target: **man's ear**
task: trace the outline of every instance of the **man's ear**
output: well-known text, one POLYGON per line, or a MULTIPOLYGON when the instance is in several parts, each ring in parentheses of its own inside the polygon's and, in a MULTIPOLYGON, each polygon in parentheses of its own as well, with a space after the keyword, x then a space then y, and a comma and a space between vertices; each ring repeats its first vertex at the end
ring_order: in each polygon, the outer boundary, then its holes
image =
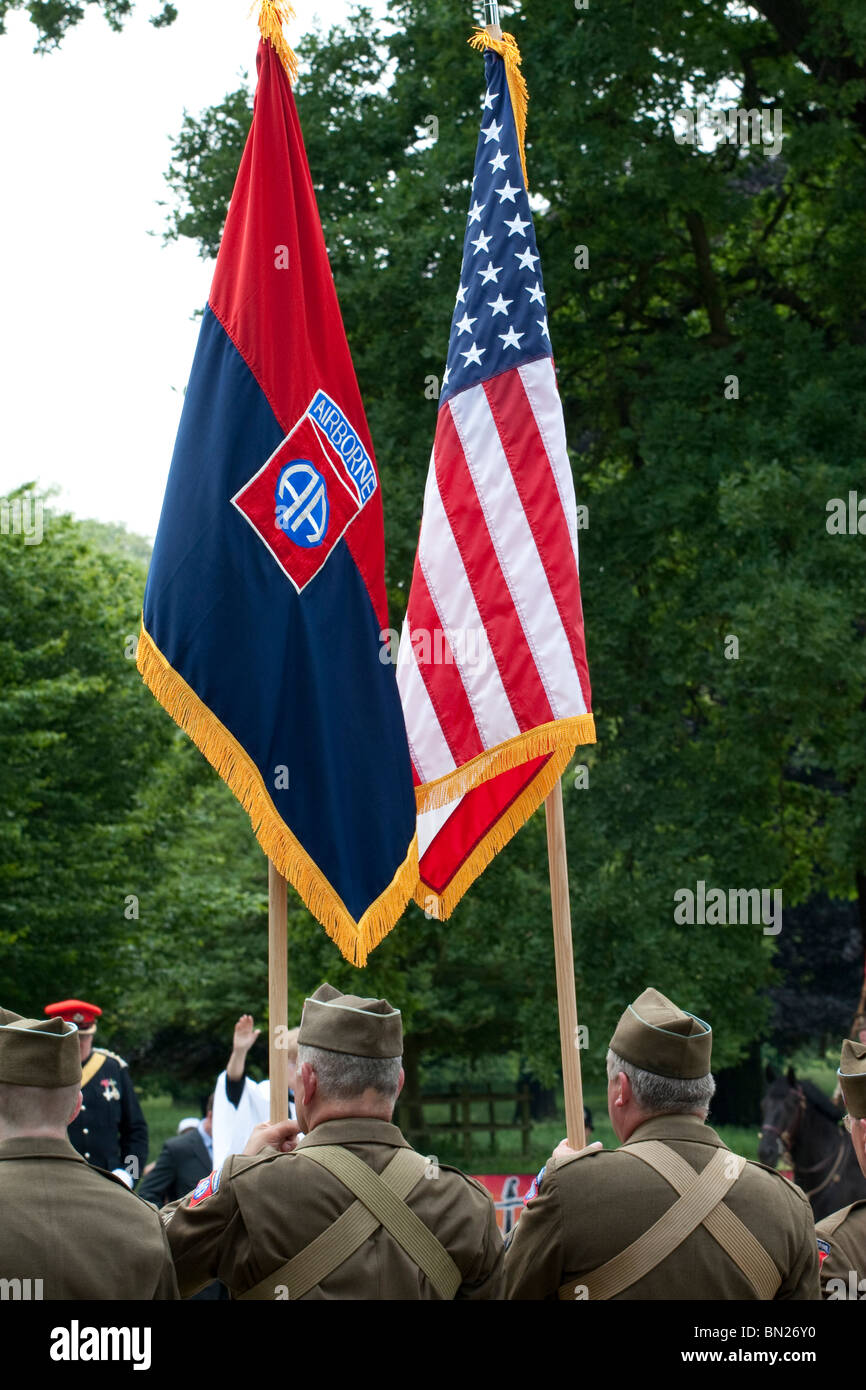
POLYGON ((83 1095, 81 1090, 78 1090, 77 1096, 74 1108, 67 1121, 67 1126, 72 1124, 79 1114, 83 1101, 83 1095))
POLYGON ((317 1090, 317 1076, 310 1062, 303 1062, 298 1075, 298 1081, 300 1082, 301 1098, 303 1104, 308 1107, 312 1102, 317 1090))
POLYGON ((398 1080, 397 1089, 395 1097, 395 1102, 401 1093, 405 1082, 405 1070, 401 1067, 398 1080))
POLYGON ((625 1072, 621 1072, 617 1075, 618 1093, 614 1103, 620 1106, 627 1105, 633 1098, 633 1093, 629 1079, 625 1072))

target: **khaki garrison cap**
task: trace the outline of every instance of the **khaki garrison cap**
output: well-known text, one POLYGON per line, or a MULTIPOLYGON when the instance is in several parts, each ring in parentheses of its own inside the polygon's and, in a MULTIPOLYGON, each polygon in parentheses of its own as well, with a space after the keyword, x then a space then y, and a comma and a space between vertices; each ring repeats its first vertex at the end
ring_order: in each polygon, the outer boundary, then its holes
POLYGON ((305 1002, 298 1037, 298 1044, 356 1056, 383 1059, 402 1056, 402 1021, 400 1011, 395 1009, 385 1000, 372 999, 341 993, 326 982, 305 1002))
POLYGON ((705 1077, 711 1070, 712 1029, 705 1022, 683 1011, 657 990, 649 987, 622 1014, 610 1044, 611 1050, 634 1066, 651 1073, 671 1078, 689 1080, 705 1077))
POLYGON ((848 1113, 855 1119, 866 1118, 866 1044, 847 1039, 843 1041, 840 1066, 837 1072, 848 1113))
POLYGON ((58 1018, 46 1019, 25 1019, 6 1010, 0 1010, 0 1083, 57 1089, 81 1082, 81 1066, 78 1030, 75 1025, 58 1018))

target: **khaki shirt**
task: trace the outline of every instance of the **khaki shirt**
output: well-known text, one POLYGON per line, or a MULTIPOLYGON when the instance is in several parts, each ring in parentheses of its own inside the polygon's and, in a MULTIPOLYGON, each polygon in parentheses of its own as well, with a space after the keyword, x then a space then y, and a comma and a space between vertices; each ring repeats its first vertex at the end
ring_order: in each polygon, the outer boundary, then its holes
MULTIPOLYGON (((576 1159, 551 1159, 545 1168, 539 1194, 527 1204, 515 1228, 506 1252, 507 1296, 512 1299, 556 1299, 560 1285, 594 1271, 646 1232, 678 1198, 670 1183, 641 1160, 619 1150, 595 1150, 576 1159)), ((801 1190, 776 1173, 750 1161, 724 1201, 768 1251, 783 1278, 775 1299, 815 1299, 819 1298, 817 1251, 811 1207, 801 1190)), ((683 1243, 640 1280, 616 1296, 622 1300, 691 1300, 756 1299, 754 1288, 705 1227, 699 1226, 683 1243)), ((663 1141, 700 1173, 724 1141, 695 1115, 665 1115, 648 1120, 630 1136, 630 1141, 649 1139, 663 1141)))
POLYGON ((824 1299, 866 1299, 866 1200, 860 1200, 826 1217, 816 1225, 819 1252, 822 1257, 820 1271, 821 1291, 824 1299), (842 1282, 830 1285, 829 1281, 834 1279, 842 1282))
MULTIPOLYGON (((192 1194, 162 1209, 181 1292, 187 1297, 215 1278, 221 1280, 235 1296, 242 1294, 281 1267, 327 1229, 356 1199, 335 1175, 297 1154, 282 1154, 267 1148, 254 1157, 232 1155, 221 1168, 214 1192, 196 1200, 192 1194)), ((430 1180, 423 1176, 405 1200, 446 1249, 464 1276, 457 1299, 494 1299, 504 1296, 504 1249, 490 1195, 478 1182, 443 1164, 430 1180)), ((380 1225, 359 1249, 322 1282, 303 1296, 307 1299, 430 1300, 439 1297, 429 1281, 391 1235, 380 1225)), ((410 1147, 396 1126, 375 1118, 348 1118, 323 1122, 303 1138, 300 1146, 341 1145, 381 1173, 398 1147, 410 1147)))
MULTIPOLYGON (((157 1212, 131 1192, 121 1180, 88 1164, 66 1139, 38 1138, 13 1138, 0 1143, 0 1279, 30 1281, 29 1296, 46 1299, 115 1300, 178 1299, 178 1290, 165 1234, 157 1212), (43 1281, 35 1293, 33 1280, 43 1281)), ((13 1284, 3 1286, 5 1297, 27 1297, 27 1289, 13 1284)))

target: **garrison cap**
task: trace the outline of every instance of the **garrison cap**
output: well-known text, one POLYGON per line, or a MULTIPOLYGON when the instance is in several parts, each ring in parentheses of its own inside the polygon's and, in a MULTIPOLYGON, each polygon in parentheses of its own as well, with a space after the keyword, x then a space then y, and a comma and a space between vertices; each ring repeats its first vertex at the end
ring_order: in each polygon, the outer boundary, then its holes
POLYGON ((393 1008, 386 1000, 366 998, 351 994, 344 994, 326 983, 305 1001, 298 1037, 298 1044, 358 1056, 380 1059, 394 1058, 402 1055, 402 1020, 400 1011, 393 1008))
POLYGON ((847 1039, 843 1041, 840 1066, 837 1072, 848 1113, 855 1119, 866 1118, 866 1044, 847 1039))
POLYGON ((61 1018, 26 1019, 0 1009, 0 1083, 58 1089, 81 1082, 81 1066, 77 1026, 61 1018))
POLYGON ((654 1074, 677 1079, 697 1079, 707 1075, 711 1068, 712 1031, 709 1025, 695 1016, 685 1012, 657 990, 648 987, 622 1014, 610 1044, 612 1051, 636 1067, 654 1074))
POLYGON ((74 1023, 81 1032, 85 1033, 96 1032, 96 1018, 102 1015, 102 1010, 98 1007, 84 1001, 73 999, 59 1002, 45 1007, 44 1012, 48 1017, 59 1017, 69 1022, 74 1023))

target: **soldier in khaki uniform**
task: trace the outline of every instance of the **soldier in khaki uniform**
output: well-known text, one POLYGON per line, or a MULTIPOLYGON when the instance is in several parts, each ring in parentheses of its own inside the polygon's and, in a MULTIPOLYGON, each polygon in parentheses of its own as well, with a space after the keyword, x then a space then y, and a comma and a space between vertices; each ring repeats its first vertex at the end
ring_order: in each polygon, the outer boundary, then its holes
POLYGON ((0 1271, 5 1297, 92 1300, 125 1299, 134 1300, 177 1299, 177 1285, 166 1239, 157 1211, 131 1193, 121 1179, 89 1165, 73 1148, 65 1133, 81 1104, 81 1062, 77 1027, 61 1018, 30 1020, 0 1009, 0 1271))
POLYGON ((457 1170, 423 1158, 410 1147, 390 1118, 403 1081, 401 1014, 386 1002, 342 994, 325 983, 305 1004, 298 1039, 297 1114, 304 1136, 295 1148, 296 1122, 257 1126, 243 1156, 233 1156, 183 1200, 163 1209, 181 1291, 186 1296, 218 1277, 238 1299, 496 1299, 504 1294, 504 1252, 491 1198, 483 1187, 457 1170))
POLYGON ((715 1086, 710 1072, 711 1028, 649 988, 622 1015, 608 1050, 608 1110, 621 1147, 610 1152, 595 1146, 577 1153, 562 1144, 537 1179, 538 1191, 527 1203, 506 1251, 507 1293, 511 1299, 619 1299, 623 1300, 818 1299, 818 1265, 811 1208, 801 1190, 773 1171, 734 1155, 704 1122, 715 1086))
MULTIPOLYGON (((822 1219, 816 1226, 819 1253, 822 1296, 830 1300, 863 1299, 866 1295, 866 1200, 859 1200, 822 1219)), ((846 1122, 861 1171, 866 1177, 866 1044, 848 1039, 843 1042, 840 1066, 837 1073, 842 1094, 847 1111, 846 1122)))

